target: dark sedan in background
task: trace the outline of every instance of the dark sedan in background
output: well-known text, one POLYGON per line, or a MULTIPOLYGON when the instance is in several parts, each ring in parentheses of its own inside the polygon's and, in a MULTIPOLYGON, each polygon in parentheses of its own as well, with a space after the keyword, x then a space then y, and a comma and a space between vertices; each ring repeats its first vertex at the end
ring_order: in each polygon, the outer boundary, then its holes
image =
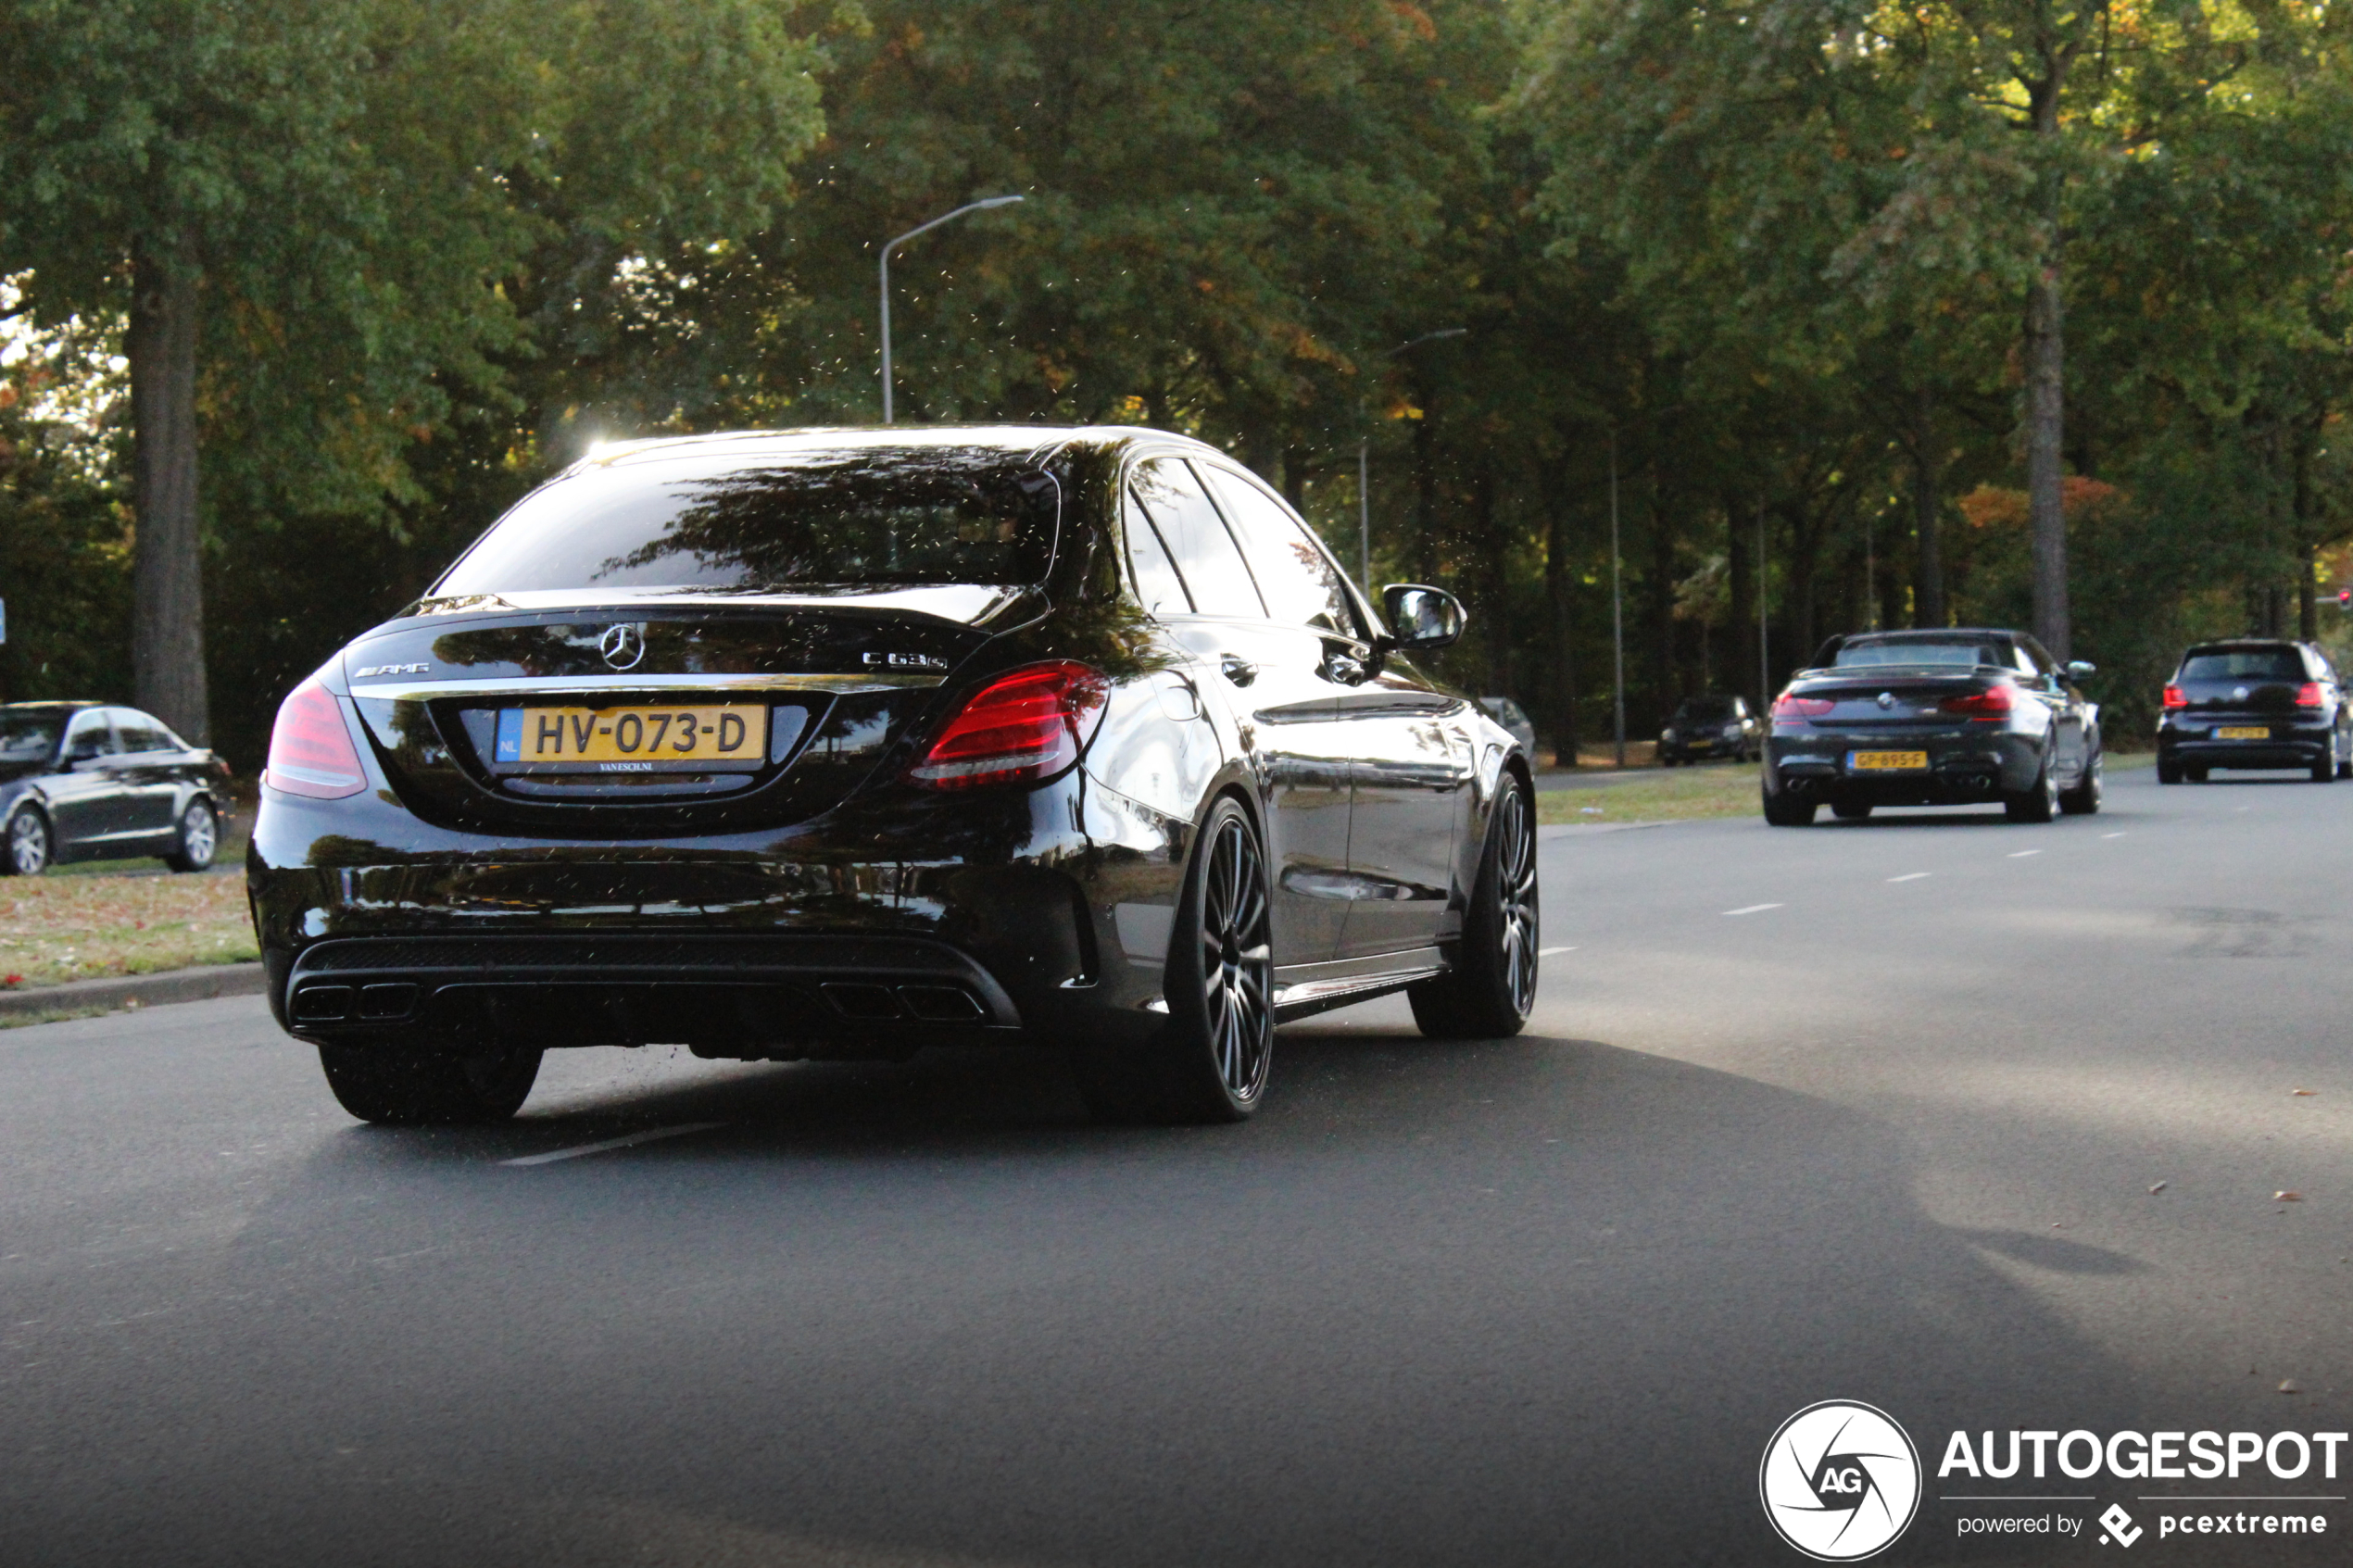
POLYGON ((2060 668, 2032 637, 2015 631, 1954 629, 1853 634, 1831 639, 1773 703, 1762 785, 1764 816, 1776 826, 1806 825, 1824 804, 1842 819, 1862 820, 1879 806, 1946 806, 2001 803, 2012 822, 2045 822, 2061 812, 2087 814, 2099 809, 2104 767, 2097 709, 2074 684, 2094 669, 2081 660, 2060 668))
POLYGON ((1702 695, 1686 698, 1677 709, 1660 735, 1656 755, 1662 767, 1720 759, 1746 761, 1756 755, 1761 746, 1762 727, 1741 696, 1702 695))
POLYGON ((190 746, 157 720, 135 709, 76 702, 0 704, 0 874, 36 875, 54 863, 98 859, 162 856, 175 871, 198 872, 212 863, 226 811, 227 768, 209 751, 190 746))
POLYGON ((2315 783, 2353 776, 2353 717, 2342 682, 2324 654, 2312 645, 2279 639, 2237 639, 2193 646, 2163 691, 2158 739, 2158 774, 2160 784, 2204 783, 2211 769, 2305 770, 2315 783))
POLYGON ((1375 608, 1273 488, 1201 442, 1123 426, 746 433, 629 445, 589 458, 517 504, 409 611, 361 636, 286 697, 273 736, 247 865, 271 1003, 288 1031, 317 1045, 331 1089, 353 1114, 381 1123, 484 1121, 516 1110, 547 1047, 684 1043, 701 1055, 750 1060, 909 1054, 923 1045, 1047 1041, 1068 1048, 1094 1112, 1116 1120, 1231 1121, 1261 1103, 1277 1022, 1403 989, 1426 1034, 1471 1037, 1516 1034, 1532 1003, 1538 951, 1530 759, 1508 733, 1414 660, 1460 635, 1461 608, 1441 589, 1396 583, 1375 608))

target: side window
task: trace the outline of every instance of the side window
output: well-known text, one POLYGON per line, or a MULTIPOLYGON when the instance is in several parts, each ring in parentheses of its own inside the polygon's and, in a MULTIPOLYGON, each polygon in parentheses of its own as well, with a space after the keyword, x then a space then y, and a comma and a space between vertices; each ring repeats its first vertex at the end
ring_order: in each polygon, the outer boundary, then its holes
POLYGON ((120 748, 125 754, 179 749, 158 724, 145 715, 132 710, 116 709, 111 711, 120 748))
POLYGON ((1133 490, 1175 562, 1197 613, 1257 620, 1265 617, 1265 609, 1242 557, 1219 515, 1189 468, 1179 459, 1164 458, 1140 464, 1134 476, 1133 490))
POLYGON ((1241 539, 1272 620, 1288 625, 1303 625, 1349 636, 1360 636, 1350 597, 1336 568, 1286 509, 1254 483, 1229 470, 1201 464, 1218 503, 1241 539))
POLYGON ((1123 521, 1134 580, 1143 608, 1154 616, 1189 613, 1192 608, 1184 584, 1142 501, 1131 491, 1123 508, 1123 521))
POLYGON ((68 740, 64 759, 72 762, 118 754, 119 747, 104 710, 92 710, 77 716, 68 740))

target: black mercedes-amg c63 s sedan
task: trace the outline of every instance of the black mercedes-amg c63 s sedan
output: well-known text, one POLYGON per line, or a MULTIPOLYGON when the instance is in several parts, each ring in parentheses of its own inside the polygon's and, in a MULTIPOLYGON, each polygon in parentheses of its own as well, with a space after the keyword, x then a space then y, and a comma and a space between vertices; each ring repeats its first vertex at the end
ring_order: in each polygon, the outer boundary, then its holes
POLYGON ((500 1119, 521 1106, 548 1047, 685 1043, 703 1056, 771 1060, 905 1054, 925 1044, 1028 1039, 1068 1047, 1089 1107, 1107 1119, 1237 1120, 1261 1102, 1276 1022, 1401 989, 1428 1034, 1490 1037, 1518 1030, 1535 989, 1538 906, 1529 761, 1506 732, 1412 659, 1459 636, 1463 612, 1442 590, 1400 583, 1372 607, 1277 494, 1207 445, 1135 429, 897 429, 713 435, 600 449, 510 509, 415 606, 355 641, 285 698, 272 738, 248 869, 271 1007, 287 1031, 316 1045, 333 1093, 358 1117, 389 1123, 500 1119))
POLYGON ((2060 667, 2032 636, 2011 630, 1945 629, 1854 634, 1831 638, 1772 704, 1762 783, 1764 816, 1773 825, 1806 826, 1825 803, 1842 819, 1863 820, 1878 806, 1951 806, 2001 802, 2012 822, 2047 822, 2057 815, 2095 813, 2102 799, 2104 764, 2097 709, 2074 684, 2095 668, 2079 660, 2060 667))

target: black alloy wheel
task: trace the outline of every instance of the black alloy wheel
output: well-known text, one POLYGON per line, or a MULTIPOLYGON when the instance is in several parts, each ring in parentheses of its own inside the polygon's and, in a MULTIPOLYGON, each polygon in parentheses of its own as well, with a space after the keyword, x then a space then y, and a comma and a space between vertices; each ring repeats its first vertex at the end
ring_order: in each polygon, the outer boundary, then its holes
POLYGON ((1082 1046, 1075 1060, 1081 1093, 1094 1117, 1111 1123, 1171 1124, 1239 1122, 1253 1113, 1263 1098, 1271 1065, 1273 1036, 1273 960, 1266 866, 1255 826, 1240 804, 1229 796, 1217 800, 1203 825, 1179 904, 1164 976, 1167 1022, 1148 1041, 1094 1041, 1082 1046))
POLYGON ((2076 785, 2062 794, 2058 802, 2061 811, 2070 815, 2096 815, 2104 799, 2104 747, 2095 746, 2076 785))
POLYGON ((0 857, 0 874, 38 875, 52 862, 54 846, 47 819, 38 808, 26 804, 9 817, 6 835, 6 857, 0 857))
POLYGON ((202 872, 211 865, 219 847, 219 822, 212 807, 202 797, 191 801, 178 822, 175 847, 163 858, 171 870, 182 872, 202 872))
POLYGON ((530 1047, 470 1056, 420 1047, 320 1045, 321 1062, 332 1092, 346 1110, 361 1121, 386 1125, 457 1125, 494 1123, 510 1119, 525 1101, 540 1067, 543 1052, 530 1047))
POLYGON ((2049 823, 2058 813, 2058 794, 2049 755, 2045 755, 2033 782, 2026 791, 2004 798, 2006 815, 2010 822, 2021 823, 2049 823))
POLYGON ((1488 841, 1451 972, 1409 988, 1408 997, 1416 1022, 1426 1037, 1503 1039, 1519 1034, 1532 1008, 1538 977, 1540 917, 1534 810, 1528 790, 1516 778, 1506 775, 1491 821, 1488 841))

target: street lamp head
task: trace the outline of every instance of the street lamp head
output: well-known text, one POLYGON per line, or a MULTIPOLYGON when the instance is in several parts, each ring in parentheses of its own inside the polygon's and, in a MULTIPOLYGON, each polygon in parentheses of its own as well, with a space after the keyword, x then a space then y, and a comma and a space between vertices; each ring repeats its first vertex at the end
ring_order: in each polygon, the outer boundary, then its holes
POLYGON ((1014 194, 983 199, 973 204, 973 207, 976 209, 993 208, 1012 204, 1023 202, 1026 198, 1025 194, 1014 194))

